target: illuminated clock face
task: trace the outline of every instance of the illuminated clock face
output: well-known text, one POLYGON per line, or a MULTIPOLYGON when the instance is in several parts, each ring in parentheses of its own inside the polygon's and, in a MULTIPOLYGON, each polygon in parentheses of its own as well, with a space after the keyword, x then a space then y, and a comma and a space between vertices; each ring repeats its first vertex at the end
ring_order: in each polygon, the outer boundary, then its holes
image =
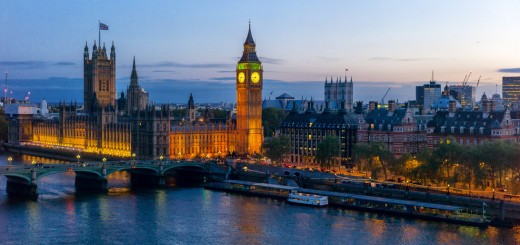
POLYGON ((254 83, 258 83, 260 80, 260 76, 258 72, 253 72, 251 76, 251 81, 254 83))
POLYGON ((242 72, 241 71, 238 75, 238 80, 240 83, 244 83, 245 79, 245 74, 242 72))

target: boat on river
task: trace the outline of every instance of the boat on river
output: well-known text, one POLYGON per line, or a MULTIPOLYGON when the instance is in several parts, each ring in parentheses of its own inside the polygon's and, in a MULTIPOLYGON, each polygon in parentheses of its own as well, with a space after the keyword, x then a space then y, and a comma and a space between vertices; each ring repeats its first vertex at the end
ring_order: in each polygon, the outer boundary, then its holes
POLYGON ((319 195, 313 194, 304 193, 292 190, 289 194, 287 201, 290 203, 302 205, 313 206, 321 207, 329 205, 328 204, 328 197, 319 195))

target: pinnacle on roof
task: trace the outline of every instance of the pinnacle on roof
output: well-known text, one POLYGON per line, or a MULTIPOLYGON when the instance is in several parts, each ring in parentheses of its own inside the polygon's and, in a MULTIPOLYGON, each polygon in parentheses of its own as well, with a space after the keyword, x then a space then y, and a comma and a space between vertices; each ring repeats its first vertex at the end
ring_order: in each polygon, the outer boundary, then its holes
POLYGON ((247 37, 245 41, 244 45, 250 45, 254 46, 256 45, 253 39, 251 32, 251 23, 249 20, 249 28, 247 37))
POLYGON ((133 86, 138 86, 138 80, 137 82, 138 78, 137 72, 136 70, 135 57, 134 55, 133 62, 133 66, 131 76, 131 80, 130 85, 133 86))

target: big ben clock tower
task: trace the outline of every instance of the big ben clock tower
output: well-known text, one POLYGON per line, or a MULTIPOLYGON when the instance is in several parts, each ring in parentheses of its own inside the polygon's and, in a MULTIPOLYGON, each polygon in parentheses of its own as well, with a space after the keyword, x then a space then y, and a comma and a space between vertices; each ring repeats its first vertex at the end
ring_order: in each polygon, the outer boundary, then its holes
POLYGON ((243 54, 237 65, 236 72, 237 109, 237 133, 236 150, 238 154, 242 155, 260 153, 263 142, 262 111, 262 97, 263 75, 263 70, 262 65, 256 54, 256 46, 251 33, 250 23, 249 30, 244 46, 243 54))

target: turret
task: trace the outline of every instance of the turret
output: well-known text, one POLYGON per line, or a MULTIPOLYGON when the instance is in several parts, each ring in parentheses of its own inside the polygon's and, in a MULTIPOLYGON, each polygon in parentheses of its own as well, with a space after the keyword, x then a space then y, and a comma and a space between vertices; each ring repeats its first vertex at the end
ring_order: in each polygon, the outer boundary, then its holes
MULTIPOLYGON (((115 59, 116 54, 115 53, 115 48, 113 40, 112 43, 110 57, 111 60, 115 59)), ((135 56, 134 58, 134 65, 135 63, 135 56)))
POLYGON ((85 44, 84 51, 84 59, 87 60, 88 60, 89 56, 89 50, 87 45, 87 41, 85 44))
POLYGON ((293 101, 293 106, 290 113, 293 114, 297 114, 298 112, 298 107, 296 101, 293 101))
POLYGON ((104 42, 103 44, 102 53, 104 57, 108 56, 106 54, 106 50, 104 42))
POLYGON ((96 57, 98 53, 98 49, 96 43, 96 42, 94 39, 93 51, 92 56, 93 61, 95 57, 95 55, 96 57))

